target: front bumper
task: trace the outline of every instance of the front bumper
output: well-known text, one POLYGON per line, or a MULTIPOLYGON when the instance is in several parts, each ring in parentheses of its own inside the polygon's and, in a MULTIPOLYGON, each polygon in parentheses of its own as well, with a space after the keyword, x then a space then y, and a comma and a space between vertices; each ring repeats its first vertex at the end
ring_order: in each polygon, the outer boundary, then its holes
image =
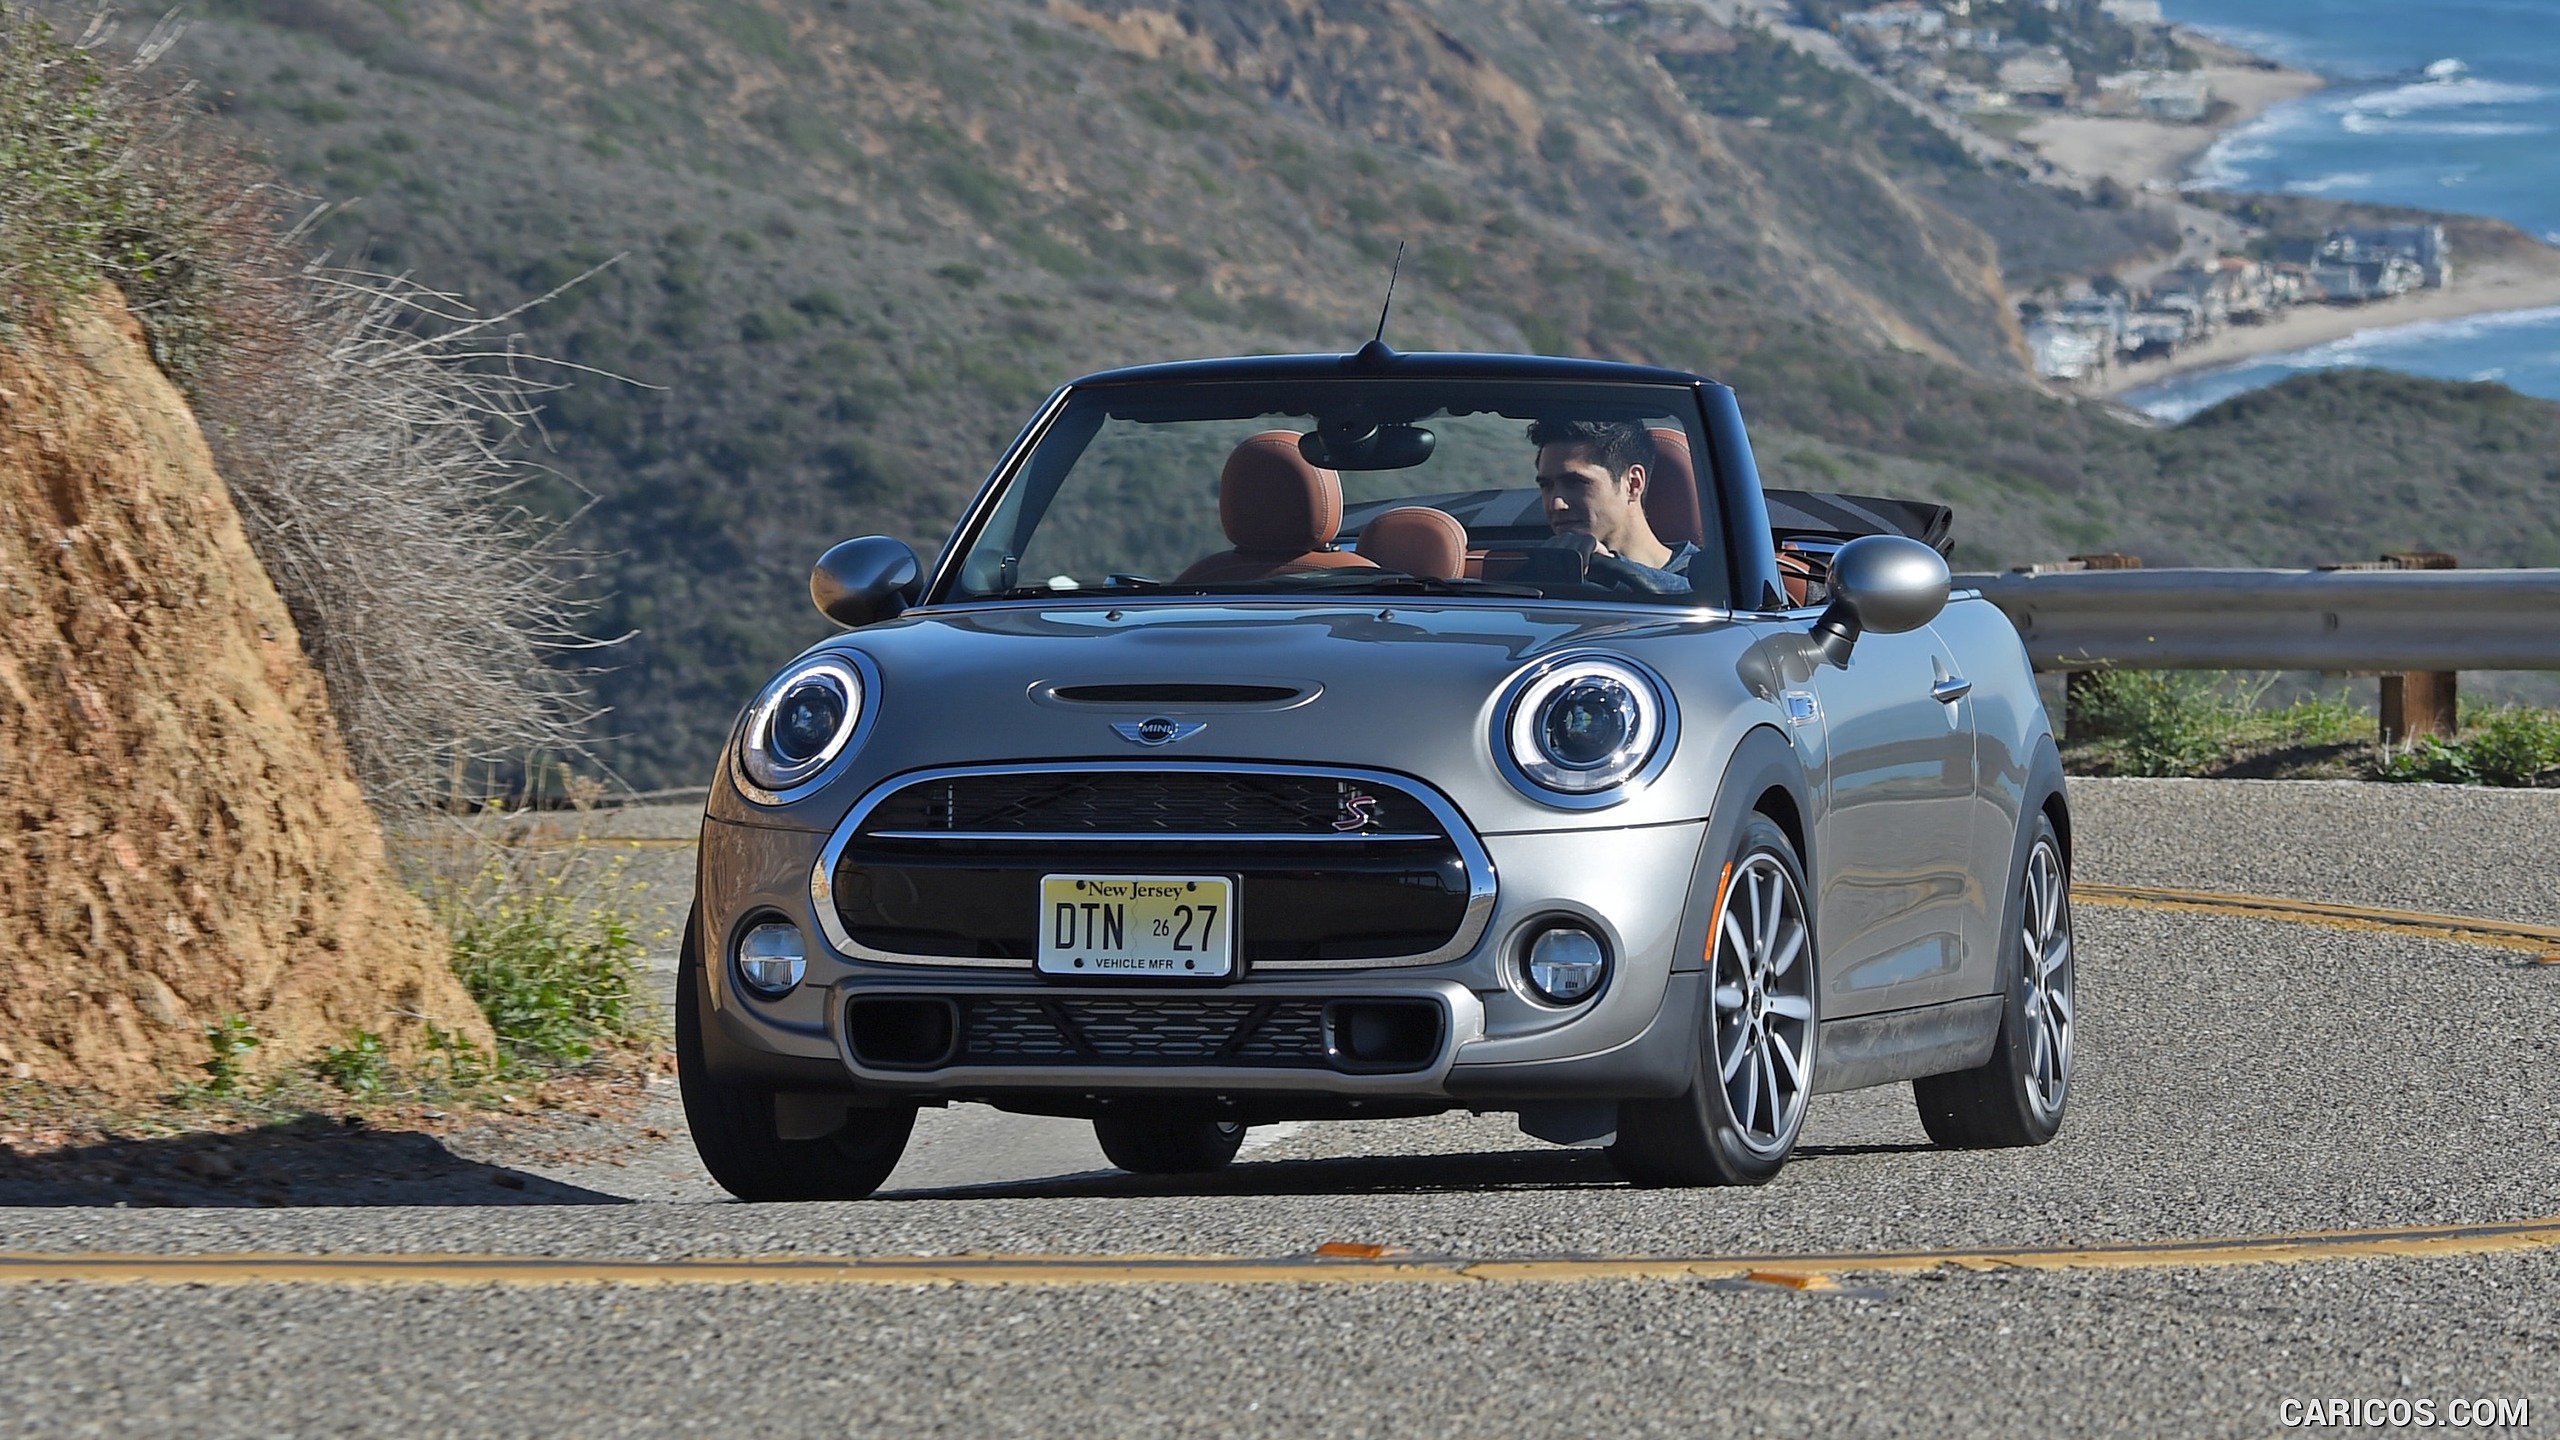
POLYGON ((1432 963, 1315 970, 1249 967, 1243 980, 1216 986, 1100 986, 1040 980, 1027 964, 966 966, 884 962, 837 948, 817 912, 824 835, 710 821, 704 831, 699 943, 706 958, 706 1026, 714 1069, 792 1091, 846 1091, 889 1103, 968 1099, 1032 1109, 1117 1093, 1198 1099, 1255 1097, 1275 1114, 1293 1097, 1311 1102, 1400 1102, 1431 1108, 1677 1095, 1692 1075, 1704 981, 1697 967, 1715 876, 1698 863, 1708 823, 1481 836, 1498 884, 1484 923, 1466 953, 1432 963), (989 1005, 994 1030, 1041 1031, 1040 1043, 998 1054, 962 1043, 888 1064, 853 1041, 848 1008, 882 1000, 948 1003, 955 1030, 989 1005), (1605 937, 1616 962, 1602 993, 1577 1007, 1546 1006, 1524 992, 1517 964, 1531 934, 1560 917, 1589 925, 1605 937), (734 983, 726 961, 729 940, 757 916, 777 913, 795 920, 814 941, 808 981, 778 1002, 751 998, 734 983), (1429 1051, 1386 1066, 1340 1062, 1330 1047, 1345 1007, 1378 1003, 1429 1005, 1438 1021, 1429 1051), (1245 1055, 1218 1026, 1268 1004, 1301 1033, 1297 1053, 1245 1055), (1124 1050, 1080 1042, 1078 1008, 1101 1002, 1170 1008, 1152 1038, 1138 1035, 1127 1012, 1103 1016, 1124 1050))

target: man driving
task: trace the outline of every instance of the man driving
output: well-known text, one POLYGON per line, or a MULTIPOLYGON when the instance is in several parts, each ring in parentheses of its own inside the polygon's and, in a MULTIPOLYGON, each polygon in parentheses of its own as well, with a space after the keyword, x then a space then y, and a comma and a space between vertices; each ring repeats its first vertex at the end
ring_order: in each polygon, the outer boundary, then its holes
POLYGON ((1544 515, 1557 544, 1581 550, 1590 580, 1661 593, 1685 594, 1692 588, 1683 572, 1700 547, 1686 541, 1672 548, 1655 536, 1644 509, 1644 495, 1659 467, 1654 442, 1643 425, 1633 422, 1540 419, 1529 424, 1526 436, 1537 451, 1536 476, 1544 515))

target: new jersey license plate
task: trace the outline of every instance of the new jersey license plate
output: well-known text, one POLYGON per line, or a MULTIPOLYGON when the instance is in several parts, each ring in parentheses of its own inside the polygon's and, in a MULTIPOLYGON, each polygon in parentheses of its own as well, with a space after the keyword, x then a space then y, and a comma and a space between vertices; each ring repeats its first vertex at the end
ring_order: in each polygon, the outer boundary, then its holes
POLYGON ((1060 874, 1043 876, 1037 968, 1042 973, 1077 976, 1183 979, 1222 977, 1233 973, 1233 882, 1224 876, 1113 876, 1060 874))

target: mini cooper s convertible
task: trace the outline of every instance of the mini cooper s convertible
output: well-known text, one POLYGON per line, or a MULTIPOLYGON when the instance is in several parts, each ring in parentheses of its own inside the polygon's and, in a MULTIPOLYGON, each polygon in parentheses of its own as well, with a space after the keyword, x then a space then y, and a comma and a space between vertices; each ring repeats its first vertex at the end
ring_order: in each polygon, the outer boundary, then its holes
POLYGON ((1060 389, 1020 432, 930 568, 893 538, 846 540, 817 563, 812 598, 841 627, 765 685, 735 725, 707 800, 677 1008, 681 1089, 698 1151, 719 1183, 745 1199, 862 1197, 889 1176, 921 1107, 960 1101, 1089 1120, 1114 1164, 1147 1175, 1219 1168, 1255 1123, 1472 1111, 1514 1113, 1530 1136, 1606 1149, 1638 1185, 1762 1184, 1780 1171, 1818 1093, 1909 1081, 1928 1134, 1948 1147, 2035 1145, 2056 1133, 2070 1088, 2074 1041, 2069 810, 2051 728, 2014 629, 1974 593, 1950 594, 1940 506, 1762 489, 1734 392, 1698 375, 1629 364, 1513 356, 1400 354, 1374 342, 1355 354, 1200 361, 1102 372, 1060 389))

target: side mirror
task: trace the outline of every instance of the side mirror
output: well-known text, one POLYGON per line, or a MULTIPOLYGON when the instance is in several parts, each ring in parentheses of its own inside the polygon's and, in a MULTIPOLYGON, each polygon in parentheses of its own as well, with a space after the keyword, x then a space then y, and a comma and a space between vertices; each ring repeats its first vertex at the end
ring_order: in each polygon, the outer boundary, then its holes
POLYGON ((1811 634, 1826 659, 1845 667, 1857 637, 1866 631, 1892 635, 1917 629, 1931 622, 1944 608, 1950 589, 1950 573, 1943 557, 1925 543, 1899 536, 1867 536, 1850 541, 1839 550, 1830 565, 1831 602, 1816 623, 1811 634))
POLYGON ((841 542, 826 551, 814 566, 809 583, 811 599, 820 613, 840 625, 854 629, 894 618, 916 600, 922 585, 921 566, 913 550, 901 541, 886 536, 866 536, 841 542))

